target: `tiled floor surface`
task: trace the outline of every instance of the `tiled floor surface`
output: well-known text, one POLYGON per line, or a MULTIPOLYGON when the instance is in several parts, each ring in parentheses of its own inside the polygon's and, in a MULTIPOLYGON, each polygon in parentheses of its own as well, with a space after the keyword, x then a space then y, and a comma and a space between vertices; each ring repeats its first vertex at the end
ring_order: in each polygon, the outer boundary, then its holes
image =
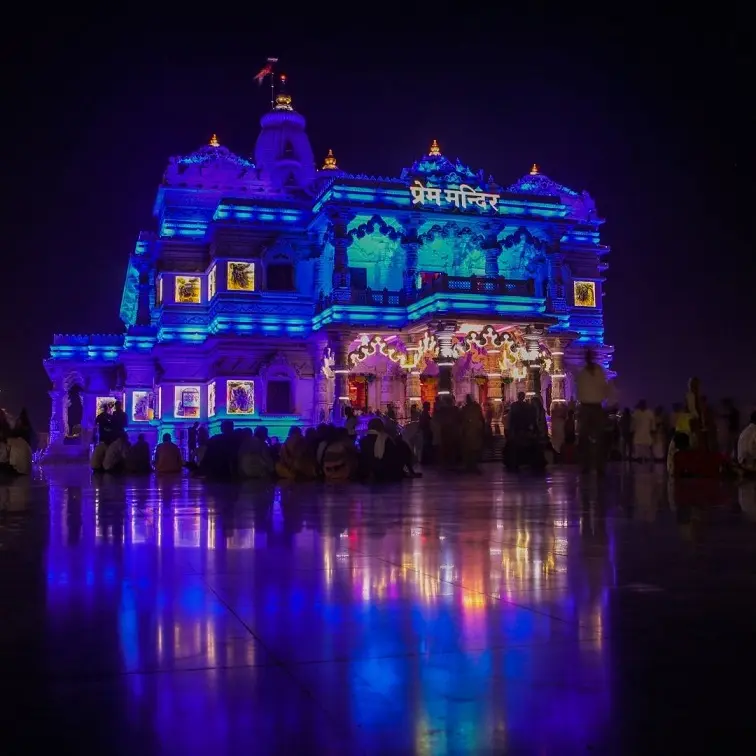
POLYGON ((36 752, 121 755, 330 754, 545 754, 756 753, 754 702, 756 613, 756 490, 713 482, 687 481, 672 487, 660 472, 613 470, 605 480, 583 479, 572 469, 551 470, 545 477, 510 476, 491 464, 478 477, 433 474, 395 487, 299 485, 214 485, 187 478, 92 480, 87 470, 69 466, 44 470, 34 479, 0 483, 0 750, 3 756, 36 752))

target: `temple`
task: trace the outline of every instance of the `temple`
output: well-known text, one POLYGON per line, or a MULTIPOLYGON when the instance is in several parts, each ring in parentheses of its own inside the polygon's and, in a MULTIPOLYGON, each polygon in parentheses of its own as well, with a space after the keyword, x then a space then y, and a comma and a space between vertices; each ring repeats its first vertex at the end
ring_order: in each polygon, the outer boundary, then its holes
POLYGON ((448 159, 437 142, 398 177, 374 177, 342 170, 331 150, 318 170, 302 115, 295 110, 290 96, 281 90, 264 116, 252 158, 236 156, 213 135, 208 144, 189 155, 170 159, 154 202, 155 231, 141 232, 128 262, 120 313, 125 332, 115 335, 55 335, 45 366, 52 383, 50 445, 88 446, 97 413, 105 402, 122 401, 129 420, 129 431, 145 433, 152 444, 166 431, 181 439, 192 422, 207 423, 212 434, 227 417, 242 425, 266 424, 273 435, 284 435, 290 425, 341 421, 343 405, 384 410, 391 404, 405 417, 411 406, 450 394, 460 401, 469 393, 498 412, 521 391, 542 395, 546 409, 573 397, 573 376, 590 345, 605 368, 610 366, 612 348, 603 343, 602 288, 608 247, 600 243, 601 220, 591 197, 554 182, 535 167, 506 187, 457 160, 448 159))

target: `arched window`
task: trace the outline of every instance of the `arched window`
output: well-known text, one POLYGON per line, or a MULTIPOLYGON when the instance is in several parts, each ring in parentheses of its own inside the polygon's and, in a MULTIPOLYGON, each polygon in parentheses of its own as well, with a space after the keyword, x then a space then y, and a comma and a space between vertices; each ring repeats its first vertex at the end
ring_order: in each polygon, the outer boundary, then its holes
POLYGON ((267 289, 270 291, 293 291, 295 288, 294 273, 294 267, 289 263, 276 263, 267 265, 267 289))

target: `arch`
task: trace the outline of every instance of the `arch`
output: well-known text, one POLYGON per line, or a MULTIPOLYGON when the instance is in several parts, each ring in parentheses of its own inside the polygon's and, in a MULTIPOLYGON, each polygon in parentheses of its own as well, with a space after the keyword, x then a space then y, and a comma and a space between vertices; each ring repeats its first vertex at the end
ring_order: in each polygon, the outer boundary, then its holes
POLYGON ((434 224, 417 237, 420 243, 418 254, 418 271, 445 273, 452 276, 469 277, 486 275, 485 235, 468 226, 461 226, 455 223, 434 224))
POLYGON ((498 258, 498 267, 499 275, 514 279, 533 276, 537 271, 540 264, 545 258, 549 245, 546 241, 535 236, 526 227, 520 227, 516 231, 505 236, 501 240, 501 251, 498 258))
POLYGON ((86 383, 81 373, 77 371, 70 371, 65 377, 63 381, 63 389, 68 392, 73 388, 77 386, 83 391, 86 387, 86 383))
POLYGON ((368 288, 379 290, 387 289, 391 291, 401 290, 403 286, 404 270, 406 266, 406 253, 402 243, 402 233, 387 223, 378 215, 374 215, 366 222, 348 231, 348 236, 351 242, 348 251, 348 263, 350 268, 364 271, 363 276, 368 288))

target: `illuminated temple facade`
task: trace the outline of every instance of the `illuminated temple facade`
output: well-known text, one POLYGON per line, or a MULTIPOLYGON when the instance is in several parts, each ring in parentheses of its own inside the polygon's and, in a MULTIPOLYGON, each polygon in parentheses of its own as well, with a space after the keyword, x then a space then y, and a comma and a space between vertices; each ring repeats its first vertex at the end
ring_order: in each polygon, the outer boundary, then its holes
POLYGON ((123 402, 131 433, 144 432, 153 444, 164 431, 183 439, 190 424, 199 421, 215 432, 226 417, 241 425, 265 424, 274 435, 284 435, 290 425, 339 420, 343 405, 384 410, 391 404, 405 417, 412 405, 450 394, 460 402, 468 393, 497 411, 520 391, 541 394, 547 408, 569 400, 574 392, 572 377, 589 345, 608 369, 613 351, 603 341, 602 286, 608 250, 598 239, 602 221, 590 196, 558 184, 534 168, 508 186, 445 156, 437 143, 397 177, 376 177, 342 171, 331 151, 318 171, 302 115, 294 110, 290 96, 281 93, 263 118, 252 158, 239 157, 213 138, 193 154, 170 159, 154 202, 156 230, 140 234, 128 264, 121 305, 122 335, 56 335, 45 366, 52 383, 51 445, 89 440, 99 407, 115 398, 123 402))

